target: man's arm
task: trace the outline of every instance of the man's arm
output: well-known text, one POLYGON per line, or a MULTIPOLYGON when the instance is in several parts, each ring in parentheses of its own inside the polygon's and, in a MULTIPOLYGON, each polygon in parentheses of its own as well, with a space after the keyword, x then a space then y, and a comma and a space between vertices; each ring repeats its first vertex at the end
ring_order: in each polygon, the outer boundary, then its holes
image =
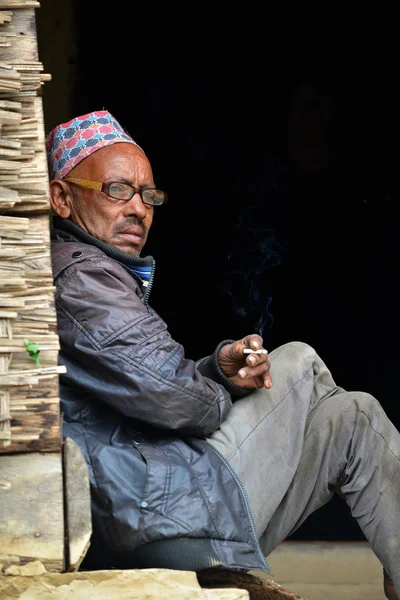
POLYGON ((164 321, 153 311, 145 306, 138 294, 137 283, 125 269, 113 261, 104 258, 84 261, 66 270, 57 284, 56 302, 58 317, 58 327, 61 343, 60 360, 66 362, 68 371, 63 378, 63 384, 76 387, 90 396, 106 403, 122 414, 138 419, 157 427, 198 436, 208 435, 217 429, 226 416, 232 403, 230 394, 223 386, 200 373, 194 361, 185 358, 183 347, 171 338, 164 321))

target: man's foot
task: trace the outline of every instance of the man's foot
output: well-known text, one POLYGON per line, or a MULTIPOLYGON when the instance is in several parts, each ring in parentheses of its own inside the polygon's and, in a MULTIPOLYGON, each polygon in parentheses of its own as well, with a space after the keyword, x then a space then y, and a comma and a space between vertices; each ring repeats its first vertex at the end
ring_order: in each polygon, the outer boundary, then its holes
POLYGON ((216 588, 220 587, 245 589, 249 592, 250 600, 302 600, 301 597, 295 594, 289 590, 272 581, 263 580, 258 577, 249 574, 237 572, 225 569, 209 569, 198 572, 197 576, 200 586, 204 588, 216 588))
POLYGON ((384 575, 384 590, 386 597, 390 600, 400 600, 395 589, 395 587, 393 581, 385 570, 383 571, 384 575))

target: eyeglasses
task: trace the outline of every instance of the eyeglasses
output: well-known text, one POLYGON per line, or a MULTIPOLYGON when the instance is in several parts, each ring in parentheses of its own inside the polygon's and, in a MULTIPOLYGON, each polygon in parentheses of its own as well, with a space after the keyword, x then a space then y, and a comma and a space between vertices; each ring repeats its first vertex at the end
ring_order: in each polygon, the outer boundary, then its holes
POLYGON ((122 182, 103 183, 95 181, 75 178, 69 178, 67 177, 62 180, 67 181, 91 189, 103 192, 113 199, 127 201, 131 199, 135 194, 139 194, 144 204, 154 206, 159 206, 165 204, 169 198, 164 191, 158 189, 152 188, 137 189, 130 185, 122 182))

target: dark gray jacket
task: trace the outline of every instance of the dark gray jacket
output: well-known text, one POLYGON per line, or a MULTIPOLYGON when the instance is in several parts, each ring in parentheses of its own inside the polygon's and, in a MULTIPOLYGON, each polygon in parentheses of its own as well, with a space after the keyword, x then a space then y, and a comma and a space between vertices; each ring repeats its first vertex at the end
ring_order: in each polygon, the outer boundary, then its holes
POLYGON ((55 296, 61 349, 59 362, 67 367, 67 373, 60 376, 60 390, 64 437, 70 437, 78 444, 88 464, 91 485, 94 538, 116 556, 127 558, 129 567, 161 567, 197 570, 217 565, 240 569, 269 570, 257 540, 245 489, 228 463, 206 440, 227 416, 233 399, 244 396, 246 391, 232 384, 221 372, 217 358, 220 345, 214 354, 196 363, 184 357, 184 348, 170 337, 165 322, 147 305, 155 269, 152 257, 133 257, 103 243, 69 222, 55 219, 52 235, 52 255, 54 279, 57 288, 55 296), (153 265, 153 275, 145 292, 140 280, 131 270, 134 266, 153 265))

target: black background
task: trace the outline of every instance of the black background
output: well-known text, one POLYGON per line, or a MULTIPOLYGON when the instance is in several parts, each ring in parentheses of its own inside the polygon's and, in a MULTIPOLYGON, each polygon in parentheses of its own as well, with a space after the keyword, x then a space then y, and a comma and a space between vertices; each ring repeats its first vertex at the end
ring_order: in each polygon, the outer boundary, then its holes
MULTIPOLYGON (((150 159, 157 185, 169 192, 170 204, 157 209, 146 251, 156 258, 156 278, 150 303, 168 323, 171 334, 185 347, 187 357, 195 359, 210 353, 222 338, 238 338, 259 328, 269 350, 294 339, 312 344, 329 367, 337 383, 346 389, 368 391, 377 397, 397 427, 399 311, 397 293, 400 201, 398 183, 399 97, 395 81, 370 65, 342 72, 321 68, 305 69, 306 59, 294 50, 286 60, 284 31, 280 32, 279 45, 270 41, 271 23, 254 32, 237 12, 218 25, 194 4, 190 13, 159 15, 155 26, 152 11, 139 14, 136 3, 101 10, 97 3, 80 1, 74 6, 78 53, 74 61, 75 79, 71 91, 71 117, 102 108, 109 110, 144 149, 150 159)), ((312 516, 291 539, 338 540, 364 539, 343 500, 335 499, 312 516)))

